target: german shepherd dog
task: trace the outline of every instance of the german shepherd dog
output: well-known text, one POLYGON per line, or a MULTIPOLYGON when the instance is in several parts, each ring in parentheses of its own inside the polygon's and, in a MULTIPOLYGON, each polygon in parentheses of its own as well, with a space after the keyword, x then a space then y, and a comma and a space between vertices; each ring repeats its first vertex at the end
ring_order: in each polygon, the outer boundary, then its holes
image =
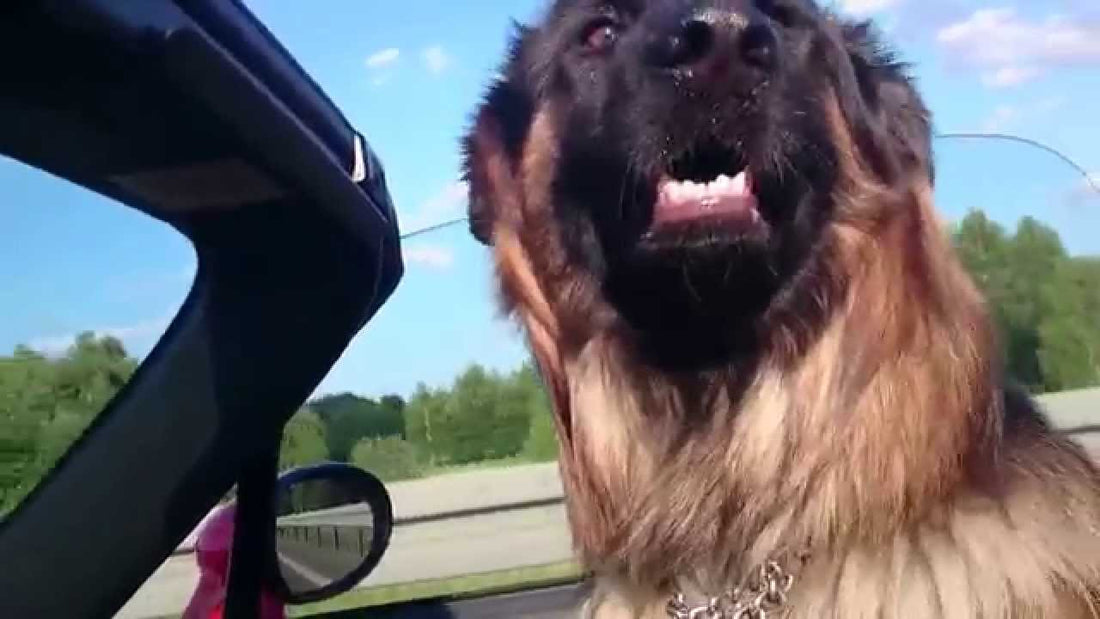
POLYGON ((476 114, 465 140, 472 234, 492 248, 504 309, 521 324, 554 404, 570 527, 578 553, 596 584, 584 612, 594 618, 874 617, 1100 617, 1100 474, 1082 450, 1052 430, 1033 401, 1004 378, 988 310, 955 254, 934 209, 931 117, 906 70, 866 23, 853 23, 806 0, 557 0, 534 27, 520 27, 508 59, 476 114))

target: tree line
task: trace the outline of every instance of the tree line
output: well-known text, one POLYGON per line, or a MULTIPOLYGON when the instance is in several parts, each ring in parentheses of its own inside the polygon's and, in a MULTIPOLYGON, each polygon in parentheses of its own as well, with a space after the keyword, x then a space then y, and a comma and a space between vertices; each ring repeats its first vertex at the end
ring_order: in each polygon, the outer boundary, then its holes
MULTIPOLYGON (((310 401, 292 417, 284 432, 280 463, 285 468, 323 461, 344 461, 364 467, 388 481, 419 477, 452 468, 486 463, 547 461, 556 458, 557 448, 549 402, 530 363, 503 374, 473 364, 447 386, 419 385, 407 400, 395 394, 373 399, 349 393, 325 396, 310 401)), ((986 296, 1002 342, 1007 373, 1036 393, 1100 385, 1100 257, 1070 257, 1056 232, 1031 218, 1022 219, 1012 232, 974 210, 952 227, 953 240, 961 257, 986 296)), ((58 460, 139 366, 116 338, 80 334, 65 354, 53 357, 20 345, 10 356, 0 356, 0 515, 18 503, 58 460)))
POLYGON ((130 357, 119 340, 109 337, 98 338, 89 332, 78 336, 64 356, 52 358, 23 346, 17 347, 11 356, 0 357, 0 514, 5 513, 20 501, 50 469, 111 399, 130 379, 139 364, 130 357))
POLYGON ((1022 218, 1012 234, 978 210, 973 210, 953 228, 953 240, 961 258, 985 296, 997 327, 1008 374, 1035 393, 1064 391, 1100 384, 1100 256, 1074 257, 1069 255, 1055 230, 1029 217, 1022 218))
POLYGON ((494 372, 474 363, 446 387, 433 388, 420 384, 408 401, 393 394, 377 400, 348 393, 327 396, 311 401, 289 421, 284 433, 279 466, 287 468, 324 460, 348 462, 369 470, 386 481, 414 478, 431 472, 485 462, 537 462, 555 459, 558 452, 549 403, 537 374, 529 363, 510 373, 494 372))

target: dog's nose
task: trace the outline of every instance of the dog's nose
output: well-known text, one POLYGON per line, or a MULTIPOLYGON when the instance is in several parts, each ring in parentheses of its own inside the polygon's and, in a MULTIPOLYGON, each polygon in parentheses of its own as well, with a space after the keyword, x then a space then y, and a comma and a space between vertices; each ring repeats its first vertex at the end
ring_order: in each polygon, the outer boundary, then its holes
POLYGON ((660 28, 649 39, 645 54, 647 63, 657 68, 672 70, 687 70, 711 74, 740 65, 767 72, 775 69, 777 58, 776 50, 778 43, 775 32, 767 22, 753 10, 745 11, 709 8, 693 11, 686 16, 671 20, 671 25, 660 28))

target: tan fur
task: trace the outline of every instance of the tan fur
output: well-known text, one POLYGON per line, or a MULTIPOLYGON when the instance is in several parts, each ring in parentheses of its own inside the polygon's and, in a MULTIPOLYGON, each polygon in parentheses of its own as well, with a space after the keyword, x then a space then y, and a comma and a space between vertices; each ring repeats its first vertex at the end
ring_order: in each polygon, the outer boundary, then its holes
POLYGON ((834 281, 820 282, 820 305, 830 307, 824 326, 801 347, 797 317, 777 324, 769 354, 740 389, 719 381, 703 395, 640 371, 622 337, 604 317, 595 286, 569 270, 550 218, 549 185, 556 159, 553 109, 537 113, 518 178, 493 182, 498 212, 493 228, 494 248, 505 305, 527 329, 529 342, 553 396, 562 442, 561 464, 574 539, 583 561, 597 576, 597 588, 584 613, 595 619, 662 618, 669 593, 682 586, 705 592, 725 591, 763 560, 775 559, 797 572, 788 618, 1096 617, 1100 566, 1100 489, 1096 470, 1074 446, 1037 428, 1010 429, 993 370, 994 346, 983 302, 954 255, 936 218, 928 180, 917 174, 904 192, 888 191, 867 173, 834 102, 825 106, 842 153, 842 181, 834 199, 840 211, 826 232, 834 281), (707 396, 707 417, 688 424, 684 394, 707 396))

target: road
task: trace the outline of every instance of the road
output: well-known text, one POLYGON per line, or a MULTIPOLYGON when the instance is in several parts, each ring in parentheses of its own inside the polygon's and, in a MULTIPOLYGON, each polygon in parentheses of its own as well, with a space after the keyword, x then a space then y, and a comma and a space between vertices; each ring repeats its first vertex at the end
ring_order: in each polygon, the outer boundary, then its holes
POLYGON ((290 526, 280 525, 278 531, 277 548, 280 570, 292 591, 299 592, 314 591, 349 574, 360 566, 370 551, 373 529, 368 518, 366 525, 350 525, 345 523, 335 526, 290 526))
MULTIPOLYGON (((377 568, 359 587, 367 587, 457 576, 473 573, 542 565, 570 560, 573 555, 563 506, 559 504, 434 521, 427 521, 397 526, 394 530, 390 547, 377 568)), ((121 619, 141 619, 181 613, 199 578, 193 555, 180 555, 171 558, 155 573, 116 616, 121 619)), ((283 559, 287 558, 301 566, 307 562, 301 550, 284 552, 283 559)), ((312 574, 294 576, 299 584, 321 577, 314 569, 312 574)))

